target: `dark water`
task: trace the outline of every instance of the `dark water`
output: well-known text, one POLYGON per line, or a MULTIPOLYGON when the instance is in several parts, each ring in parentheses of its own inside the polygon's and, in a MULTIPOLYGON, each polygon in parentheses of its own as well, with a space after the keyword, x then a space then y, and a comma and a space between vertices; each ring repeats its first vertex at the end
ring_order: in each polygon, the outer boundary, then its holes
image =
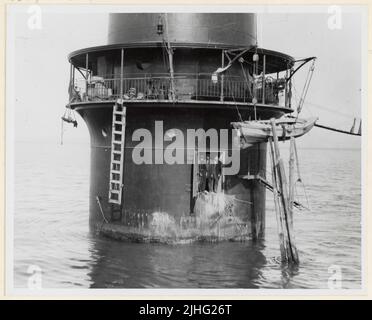
MULTIPOLYGON (((28 269, 30 265, 36 265, 42 269, 42 286, 46 288, 171 288, 305 288, 328 289, 329 268, 340 267, 342 278, 342 288, 361 288, 361 221, 360 150, 300 150, 301 169, 311 211, 295 212, 296 241, 302 264, 294 271, 278 263, 279 251, 275 216, 271 194, 267 193, 267 223, 265 240, 258 244, 248 243, 236 243, 171 245, 123 243, 95 236, 89 233, 88 224, 89 160, 89 147, 84 145, 65 145, 17 143, 16 147, 15 170, 14 257, 14 287, 27 288, 29 276, 28 269)), ((299 200, 306 204, 303 189, 298 185, 299 200)))

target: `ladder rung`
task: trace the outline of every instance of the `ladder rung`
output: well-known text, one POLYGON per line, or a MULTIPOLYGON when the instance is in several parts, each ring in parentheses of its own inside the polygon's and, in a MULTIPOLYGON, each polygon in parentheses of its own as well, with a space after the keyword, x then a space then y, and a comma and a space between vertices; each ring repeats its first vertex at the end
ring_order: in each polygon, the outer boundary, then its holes
POLYGON ((118 182, 112 181, 114 182, 110 182, 111 186, 110 190, 120 190, 120 182, 118 182))
MULTIPOLYGON (((113 155, 113 153, 117 154, 121 154, 124 153, 120 150, 117 150, 117 149, 110 147, 112 148, 111 152, 113 155)), ((114 142, 117 143, 119 142, 114 142)))
MULTIPOLYGON (((113 121, 112 126, 112 127, 121 126, 122 126, 122 122, 120 120, 120 123, 116 123, 116 125, 113 121)), ((117 121, 116 120, 116 122, 117 122, 117 121)))
POLYGON ((120 190, 110 189, 110 193, 113 194, 119 194, 120 192, 120 190))
POLYGON ((118 131, 114 130, 113 133, 116 134, 123 134, 123 131, 118 131))
POLYGON ((120 160, 116 160, 111 161, 111 163, 116 163, 120 164, 122 162, 120 161, 121 160, 121 153, 117 152, 113 153, 115 152, 112 152, 112 156, 114 153, 114 156, 120 155, 120 156, 120 160))
POLYGON ((121 172, 117 170, 113 170, 112 168, 111 173, 118 174, 122 173, 121 172))

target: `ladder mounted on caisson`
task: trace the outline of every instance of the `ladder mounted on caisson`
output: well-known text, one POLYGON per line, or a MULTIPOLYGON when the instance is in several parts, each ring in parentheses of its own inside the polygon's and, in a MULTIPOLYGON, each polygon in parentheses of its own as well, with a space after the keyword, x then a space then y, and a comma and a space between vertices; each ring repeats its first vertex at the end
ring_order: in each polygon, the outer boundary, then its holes
POLYGON ((110 168, 109 191, 109 203, 121 205, 122 203, 123 176, 124 170, 124 151, 125 139, 126 117, 126 108, 123 104, 123 99, 118 99, 113 108, 112 129, 111 154, 110 168))

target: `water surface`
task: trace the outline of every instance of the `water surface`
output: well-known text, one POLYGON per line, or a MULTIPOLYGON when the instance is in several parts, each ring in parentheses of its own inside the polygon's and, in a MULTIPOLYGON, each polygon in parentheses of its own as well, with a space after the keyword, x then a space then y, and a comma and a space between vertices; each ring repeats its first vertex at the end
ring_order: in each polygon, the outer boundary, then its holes
POLYGON ((25 143, 18 142, 15 149, 15 195, 14 232, 14 285, 18 288, 26 288, 30 274, 26 273, 30 265, 40 266, 42 273, 42 286, 46 288, 301 288, 328 289, 329 267, 338 266, 342 272, 342 288, 361 288, 361 182, 360 150, 325 150, 305 149, 299 150, 302 178, 306 185, 307 202, 302 186, 297 186, 298 198, 302 203, 311 205, 311 211, 297 211, 294 217, 296 240, 301 262, 297 269, 288 269, 279 262, 279 246, 271 192, 267 194, 266 231, 265 240, 258 243, 235 243, 172 245, 124 243, 100 237, 89 232, 88 224, 89 162, 89 145, 68 145, 25 143))

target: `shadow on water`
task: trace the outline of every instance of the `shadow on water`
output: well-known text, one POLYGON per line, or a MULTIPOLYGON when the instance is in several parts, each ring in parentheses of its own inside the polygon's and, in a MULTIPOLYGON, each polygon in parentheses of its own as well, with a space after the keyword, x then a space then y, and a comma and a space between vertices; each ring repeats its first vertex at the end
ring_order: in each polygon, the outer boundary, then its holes
POLYGON ((230 242, 172 245, 162 244, 129 243, 117 241, 91 234, 91 259, 89 276, 91 283, 90 288, 258 288, 262 275, 260 270, 266 263, 266 259, 262 251, 264 247, 263 243, 254 243, 250 241, 242 243, 230 242))
POLYGON ((282 288, 290 288, 291 284, 291 280, 300 273, 300 266, 295 264, 291 264, 289 265, 285 263, 280 263, 281 271, 281 282, 282 288))

